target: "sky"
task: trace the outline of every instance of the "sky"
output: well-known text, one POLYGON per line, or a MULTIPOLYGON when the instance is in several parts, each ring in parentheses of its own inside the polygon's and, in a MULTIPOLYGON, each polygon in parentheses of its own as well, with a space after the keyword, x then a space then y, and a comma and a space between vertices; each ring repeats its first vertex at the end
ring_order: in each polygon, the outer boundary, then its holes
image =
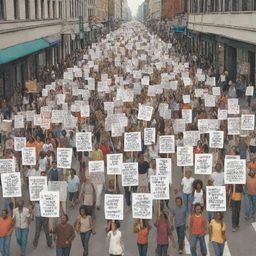
POLYGON ((128 4, 131 10, 133 16, 135 16, 137 13, 137 9, 140 4, 144 2, 144 0, 128 0, 128 4))

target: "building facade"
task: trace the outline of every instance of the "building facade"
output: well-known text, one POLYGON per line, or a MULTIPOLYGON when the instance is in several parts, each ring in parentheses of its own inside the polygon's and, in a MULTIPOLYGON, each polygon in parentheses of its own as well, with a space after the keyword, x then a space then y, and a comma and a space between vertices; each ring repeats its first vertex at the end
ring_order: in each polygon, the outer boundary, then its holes
POLYGON ((188 0, 187 5, 189 14, 188 19, 188 39, 191 51, 197 52, 201 55, 206 56, 215 64, 220 73, 224 70, 228 70, 230 80, 235 81, 239 75, 244 75, 248 82, 255 84, 256 72, 255 64, 256 60, 256 0, 188 0))
POLYGON ((149 0, 148 3, 148 19, 151 20, 159 20, 161 19, 162 11, 162 0, 149 0))
POLYGON ((162 0, 162 15, 161 13, 162 19, 166 19, 171 20, 176 16, 185 12, 185 0, 162 0))

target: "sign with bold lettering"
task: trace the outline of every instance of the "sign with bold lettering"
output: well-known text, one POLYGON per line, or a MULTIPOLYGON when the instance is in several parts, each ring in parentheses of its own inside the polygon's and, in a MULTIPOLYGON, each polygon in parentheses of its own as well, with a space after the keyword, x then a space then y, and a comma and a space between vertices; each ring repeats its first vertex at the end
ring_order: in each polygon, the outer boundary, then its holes
POLYGON ((195 174, 211 174, 212 172, 213 158, 212 154, 195 154, 195 174))
POLYGON ((170 158, 156 158, 156 174, 159 175, 167 177, 167 181, 168 179, 170 184, 172 183, 172 159, 170 158))
POLYGON ((60 207, 59 192, 57 191, 43 191, 41 192, 40 193, 40 207, 41 215, 42 217, 51 218, 55 218, 59 217, 60 207))
POLYGON ((210 131, 210 140, 209 147, 212 148, 223 148, 224 138, 224 132, 222 131, 210 131))
POLYGON ((123 163, 122 166, 122 186, 138 186, 139 182, 138 173, 138 164, 137 162, 135 163, 123 163))
POLYGON ((224 183, 227 184, 245 184, 246 182, 246 160, 244 159, 225 159, 224 162, 224 183))
POLYGON ((155 128, 145 128, 144 131, 144 145, 150 145, 155 144, 156 130, 155 128))
POLYGON ((35 147, 26 147, 22 148, 22 165, 36 165, 36 152, 35 147))
POLYGON ((123 195, 109 194, 105 194, 104 207, 105 215, 105 219, 108 220, 123 220, 124 218, 123 210, 124 208, 123 195))
POLYGON ((166 135, 164 136, 160 136, 159 139, 159 152, 160 154, 165 153, 175 153, 175 136, 173 135, 166 135))
POLYGON ((29 189, 30 201, 39 201, 40 199, 40 192, 44 190, 47 190, 47 177, 45 176, 29 176, 29 189))
POLYGON ((76 146, 77 152, 93 151, 92 150, 92 133, 90 132, 79 132, 81 133, 76 133, 76 146))
POLYGON ((124 151, 127 152, 133 152, 140 151, 142 150, 141 141, 141 132, 130 132, 128 133, 124 133, 124 151))
POLYGON ((121 175, 122 173, 122 172, 123 154, 119 153, 121 154, 107 154, 107 174, 110 175, 121 175))
POLYGON ((21 197, 22 196, 21 185, 21 174, 18 172, 14 172, 12 173, 1 173, 1 180, 2 186, 3 198, 17 197, 21 197))
POLYGON ((165 175, 152 175, 154 176, 150 176, 150 185, 151 189, 152 199, 159 200, 165 200, 169 199, 169 182, 165 175))
POLYGON ((0 173, 4 173, 15 172, 15 159, 13 158, 9 159, 0 159, 0 173))
POLYGON ((222 212, 226 211, 226 191, 225 186, 206 186, 206 210, 210 212, 222 212))

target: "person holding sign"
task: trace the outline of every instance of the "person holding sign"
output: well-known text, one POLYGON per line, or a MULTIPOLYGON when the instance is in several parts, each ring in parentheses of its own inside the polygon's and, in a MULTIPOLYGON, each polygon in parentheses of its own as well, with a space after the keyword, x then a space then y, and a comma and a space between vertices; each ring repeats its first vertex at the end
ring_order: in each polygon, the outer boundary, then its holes
POLYGON ((246 186, 245 201, 245 215, 246 220, 249 220, 251 217, 254 221, 255 220, 256 206, 256 175, 255 177, 256 172, 256 168, 252 169, 250 169, 246 182, 246 186))
POLYGON ((78 197, 78 193, 80 181, 78 176, 76 175, 76 171, 73 169, 70 170, 70 175, 68 177, 67 181, 68 187, 69 199, 71 202, 71 208, 75 208, 74 207, 77 201, 78 197))
POLYGON ((193 206, 199 203, 202 207, 204 207, 206 198, 204 189, 203 188, 203 184, 201 180, 195 180, 193 183, 192 201, 192 204, 193 206))
POLYGON ((85 206, 81 206, 79 210, 80 215, 77 218, 74 224, 74 227, 76 231, 80 236, 84 251, 83 254, 83 256, 87 256, 89 255, 88 250, 88 245, 91 234, 95 235, 96 233, 94 230, 94 225, 93 227, 92 219, 87 208, 85 206))
POLYGON ((147 256, 148 244, 148 240, 149 232, 151 228, 150 224, 149 224, 148 220, 142 219, 138 219, 134 224, 134 233, 137 233, 138 235, 137 244, 138 246, 139 256, 147 256))
POLYGON ((217 212, 214 214, 214 218, 211 221, 209 227, 209 239, 212 243, 214 249, 215 255, 216 256, 223 256, 224 248, 226 240, 226 233, 225 235, 226 229, 226 225, 223 220, 223 213, 221 212, 217 212))

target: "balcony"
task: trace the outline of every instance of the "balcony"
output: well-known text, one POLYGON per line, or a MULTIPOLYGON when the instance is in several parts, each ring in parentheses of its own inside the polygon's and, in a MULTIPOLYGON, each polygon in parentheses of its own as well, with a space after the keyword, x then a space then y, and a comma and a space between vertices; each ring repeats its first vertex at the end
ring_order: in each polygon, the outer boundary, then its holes
POLYGON ((188 21, 188 29, 204 33, 209 33, 218 35, 240 41, 242 41, 253 44, 256 44, 256 11, 251 12, 247 12, 226 12, 218 13, 196 14, 189 14, 188 21))

